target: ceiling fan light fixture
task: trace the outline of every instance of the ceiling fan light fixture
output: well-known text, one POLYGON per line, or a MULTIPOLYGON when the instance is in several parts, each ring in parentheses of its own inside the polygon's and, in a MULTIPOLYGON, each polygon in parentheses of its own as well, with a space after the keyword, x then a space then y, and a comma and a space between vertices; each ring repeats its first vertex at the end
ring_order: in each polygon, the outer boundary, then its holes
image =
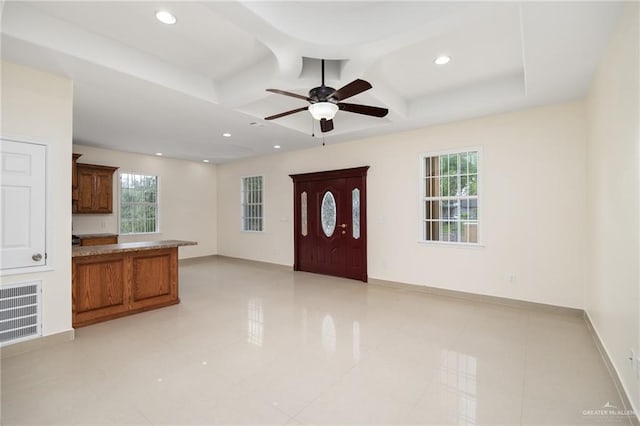
POLYGON ((316 102, 318 103, 311 104, 308 109, 314 119, 319 120, 324 119, 328 120, 332 120, 339 109, 337 105, 331 102, 316 102))

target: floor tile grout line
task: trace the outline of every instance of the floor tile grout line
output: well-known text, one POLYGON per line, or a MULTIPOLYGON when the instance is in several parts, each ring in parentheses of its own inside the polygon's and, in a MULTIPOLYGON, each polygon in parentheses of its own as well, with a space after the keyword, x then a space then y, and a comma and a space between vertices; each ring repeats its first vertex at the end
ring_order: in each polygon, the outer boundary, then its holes
POLYGON ((524 360, 523 367, 522 384, 522 388, 520 406, 520 425, 524 424, 523 423, 524 417, 524 404, 525 398, 526 378, 526 374, 529 355, 529 349, 530 327, 531 313, 526 314, 525 342, 524 360))
POLYGON ((324 392, 321 392, 317 397, 313 399, 307 404, 302 408, 296 412, 296 413, 293 417, 294 420, 298 421, 297 416, 303 411, 326 394, 331 390, 342 380, 348 375, 359 365, 361 361, 359 361, 353 365, 340 377, 335 379, 324 392))

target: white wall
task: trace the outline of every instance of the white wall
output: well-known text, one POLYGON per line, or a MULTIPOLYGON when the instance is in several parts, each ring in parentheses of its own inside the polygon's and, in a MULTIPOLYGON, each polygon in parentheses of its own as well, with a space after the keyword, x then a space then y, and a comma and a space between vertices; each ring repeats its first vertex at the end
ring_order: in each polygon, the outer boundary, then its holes
POLYGON ((572 103, 490 117, 342 144, 331 145, 224 164, 218 167, 218 250, 219 254, 287 265, 293 264, 292 201, 293 186, 288 174, 370 165, 368 181, 368 277, 578 308, 582 308, 587 250, 585 116, 584 103, 572 103), (420 243, 419 156, 423 152, 479 146, 483 149, 483 248, 450 247, 420 243), (240 177, 255 174, 265 174, 265 232, 260 234, 240 232, 240 177), (516 284, 508 283, 507 274, 516 274, 516 284))
POLYGON ((1 71, 1 138, 47 144, 47 195, 48 237, 47 246, 48 264, 52 267, 52 271, 14 275, 2 277, 2 284, 9 284, 33 280, 41 280, 43 295, 43 335, 49 335, 71 330, 71 248, 69 237, 71 230, 71 172, 70 166, 72 139, 73 86, 71 80, 10 63, 2 62, 1 71))
POLYGON ((73 214, 73 234, 96 233, 119 233, 118 215, 119 211, 119 192, 118 177, 121 172, 155 175, 159 177, 159 205, 160 233, 120 236, 118 241, 125 242, 176 239, 197 241, 199 245, 178 248, 180 258, 196 257, 217 254, 216 183, 216 165, 210 164, 108 150, 73 144, 73 152, 82 155, 77 162, 119 167, 114 176, 114 192, 113 215, 73 214))
POLYGON ((640 148, 640 115, 639 96, 640 86, 639 29, 640 11, 637 3, 628 3, 620 26, 614 35, 593 81, 588 100, 589 143, 588 150, 590 228, 592 231, 589 278, 586 290, 586 309, 630 397, 635 403, 636 414, 640 406, 640 389, 628 356, 632 347, 638 354, 640 339, 640 277, 638 269, 640 262, 639 238, 640 148))

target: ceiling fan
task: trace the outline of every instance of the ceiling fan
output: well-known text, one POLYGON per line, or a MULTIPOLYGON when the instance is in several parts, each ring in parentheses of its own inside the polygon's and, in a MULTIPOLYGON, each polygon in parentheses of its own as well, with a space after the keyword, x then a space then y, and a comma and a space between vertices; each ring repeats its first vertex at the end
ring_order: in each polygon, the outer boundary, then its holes
POLYGON ((310 90, 308 96, 301 95, 276 89, 265 89, 269 92, 301 99, 308 101, 310 105, 267 117, 264 120, 272 120, 299 112, 309 110, 314 119, 319 120, 322 132, 328 132, 334 129, 333 119, 337 111, 339 110, 382 118, 388 114, 388 109, 377 107, 358 104, 344 103, 342 101, 372 88, 370 83, 361 79, 357 79, 337 90, 331 87, 325 86, 324 69, 324 60, 322 60, 322 85, 310 90))

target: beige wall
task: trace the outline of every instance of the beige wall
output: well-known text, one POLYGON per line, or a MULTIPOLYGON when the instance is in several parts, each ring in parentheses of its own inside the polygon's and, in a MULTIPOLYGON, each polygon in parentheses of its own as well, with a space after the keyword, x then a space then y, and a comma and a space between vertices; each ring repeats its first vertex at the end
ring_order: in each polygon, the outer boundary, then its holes
POLYGON ((639 102, 640 80, 639 35, 638 23, 640 16, 637 3, 628 3, 620 26, 614 35, 593 81, 588 100, 589 143, 588 150, 590 228, 592 231, 589 278, 586 290, 586 309, 630 397, 635 403, 636 414, 640 406, 640 392, 632 365, 628 358, 632 348, 638 353, 640 338, 640 277, 638 269, 640 262, 639 238, 640 148, 640 111, 639 102))
POLYGON ((218 167, 218 250, 219 254, 287 265, 293 264, 292 208, 292 183, 289 174, 369 165, 368 188, 368 277, 572 307, 583 308, 586 250, 586 144, 584 103, 572 103, 501 115, 342 144, 314 147, 310 149, 223 164, 218 167), (481 146, 483 152, 482 215, 483 247, 444 246, 420 243, 419 158, 422 152, 481 146), (265 233, 243 233, 240 229, 240 177, 262 173, 265 177, 265 233), (507 275, 516 275, 516 283, 509 283, 507 275))
POLYGON ((159 201, 160 233, 120 236, 120 242, 178 239, 197 241, 199 245, 179 248, 180 258, 196 257, 217 254, 216 217, 216 165, 102 149, 79 145, 73 145, 73 153, 83 154, 77 162, 120 167, 114 175, 114 213, 106 215, 80 214, 73 215, 73 230, 74 234, 93 233, 119 233, 118 217, 119 207, 119 197, 118 174, 122 172, 155 175, 159 177, 159 201))
POLYGON ((1 138, 47 144, 47 221, 48 240, 47 244, 48 264, 52 267, 51 271, 14 275, 2 277, 2 284, 10 284, 33 280, 42 280, 43 310, 42 324, 44 336, 71 330, 71 248, 69 237, 71 230, 71 168, 66 166, 71 159, 73 87, 71 80, 10 63, 2 62, 1 73, 1 138))

